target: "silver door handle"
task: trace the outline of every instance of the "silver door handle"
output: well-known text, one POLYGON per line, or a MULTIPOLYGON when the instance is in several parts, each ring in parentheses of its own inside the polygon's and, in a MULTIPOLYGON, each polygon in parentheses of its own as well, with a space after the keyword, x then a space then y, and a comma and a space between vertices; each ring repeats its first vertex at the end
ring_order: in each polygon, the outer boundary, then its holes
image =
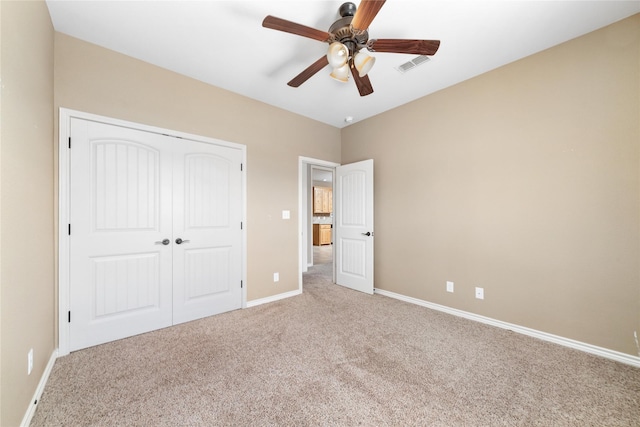
POLYGON ((175 242, 179 245, 183 243, 188 243, 191 241, 189 240, 184 240, 180 238, 177 238, 175 242))
POLYGON ((364 233, 360 233, 364 236, 371 236, 372 234, 371 232, 368 232, 364 233))
POLYGON ((157 245, 161 244, 164 245, 168 245, 170 244, 170 240, 169 239, 165 239, 161 241, 156 241, 155 244, 157 245))

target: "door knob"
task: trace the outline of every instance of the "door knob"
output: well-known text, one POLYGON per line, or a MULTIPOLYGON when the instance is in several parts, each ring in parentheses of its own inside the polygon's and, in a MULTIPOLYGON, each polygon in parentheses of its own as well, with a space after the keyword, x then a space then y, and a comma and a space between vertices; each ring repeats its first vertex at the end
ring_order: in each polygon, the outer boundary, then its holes
POLYGON ((187 243, 190 241, 188 240, 184 240, 180 238, 177 238, 175 242, 179 245, 183 243, 187 243))
POLYGON ((371 236, 372 233, 368 232, 364 233, 361 233, 362 235, 367 236, 371 236))
POLYGON ((155 244, 157 245, 161 244, 164 245, 168 245, 170 244, 170 240, 169 239, 165 239, 161 241, 156 241, 155 244))

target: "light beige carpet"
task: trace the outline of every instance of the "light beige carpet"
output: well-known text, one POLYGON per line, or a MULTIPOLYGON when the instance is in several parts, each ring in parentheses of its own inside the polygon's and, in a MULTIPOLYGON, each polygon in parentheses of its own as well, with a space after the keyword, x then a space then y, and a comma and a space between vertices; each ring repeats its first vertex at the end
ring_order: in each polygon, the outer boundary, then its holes
POLYGON ((31 425, 36 426, 359 426, 640 426, 640 370, 632 367, 517 334, 376 295, 370 296, 330 284, 325 274, 332 264, 314 266, 305 278, 304 294, 281 301, 217 316, 72 353, 57 360, 31 425))

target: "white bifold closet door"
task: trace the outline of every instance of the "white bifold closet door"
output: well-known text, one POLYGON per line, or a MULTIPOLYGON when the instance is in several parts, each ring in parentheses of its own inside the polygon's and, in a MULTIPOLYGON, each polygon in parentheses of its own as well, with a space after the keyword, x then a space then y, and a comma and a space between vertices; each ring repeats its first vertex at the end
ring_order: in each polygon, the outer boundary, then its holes
POLYGON ((74 118, 71 123, 70 178, 70 351, 75 350, 239 308, 242 303, 241 282, 242 154, 239 149, 176 138, 149 132, 74 118))

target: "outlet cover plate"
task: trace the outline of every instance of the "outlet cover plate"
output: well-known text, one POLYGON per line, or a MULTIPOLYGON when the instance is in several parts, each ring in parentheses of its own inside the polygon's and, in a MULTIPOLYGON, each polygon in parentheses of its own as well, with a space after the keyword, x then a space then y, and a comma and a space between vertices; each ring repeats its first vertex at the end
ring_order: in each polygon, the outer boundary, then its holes
POLYGON ((447 281, 446 284, 446 288, 447 292, 449 292, 453 293, 454 291, 454 282, 450 281, 447 281))
POLYGON ((279 273, 277 272, 273 274, 273 278, 274 282, 278 282, 279 280, 279 273))
POLYGON ((475 297, 478 299, 484 299, 484 289, 480 287, 475 287, 475 297))

